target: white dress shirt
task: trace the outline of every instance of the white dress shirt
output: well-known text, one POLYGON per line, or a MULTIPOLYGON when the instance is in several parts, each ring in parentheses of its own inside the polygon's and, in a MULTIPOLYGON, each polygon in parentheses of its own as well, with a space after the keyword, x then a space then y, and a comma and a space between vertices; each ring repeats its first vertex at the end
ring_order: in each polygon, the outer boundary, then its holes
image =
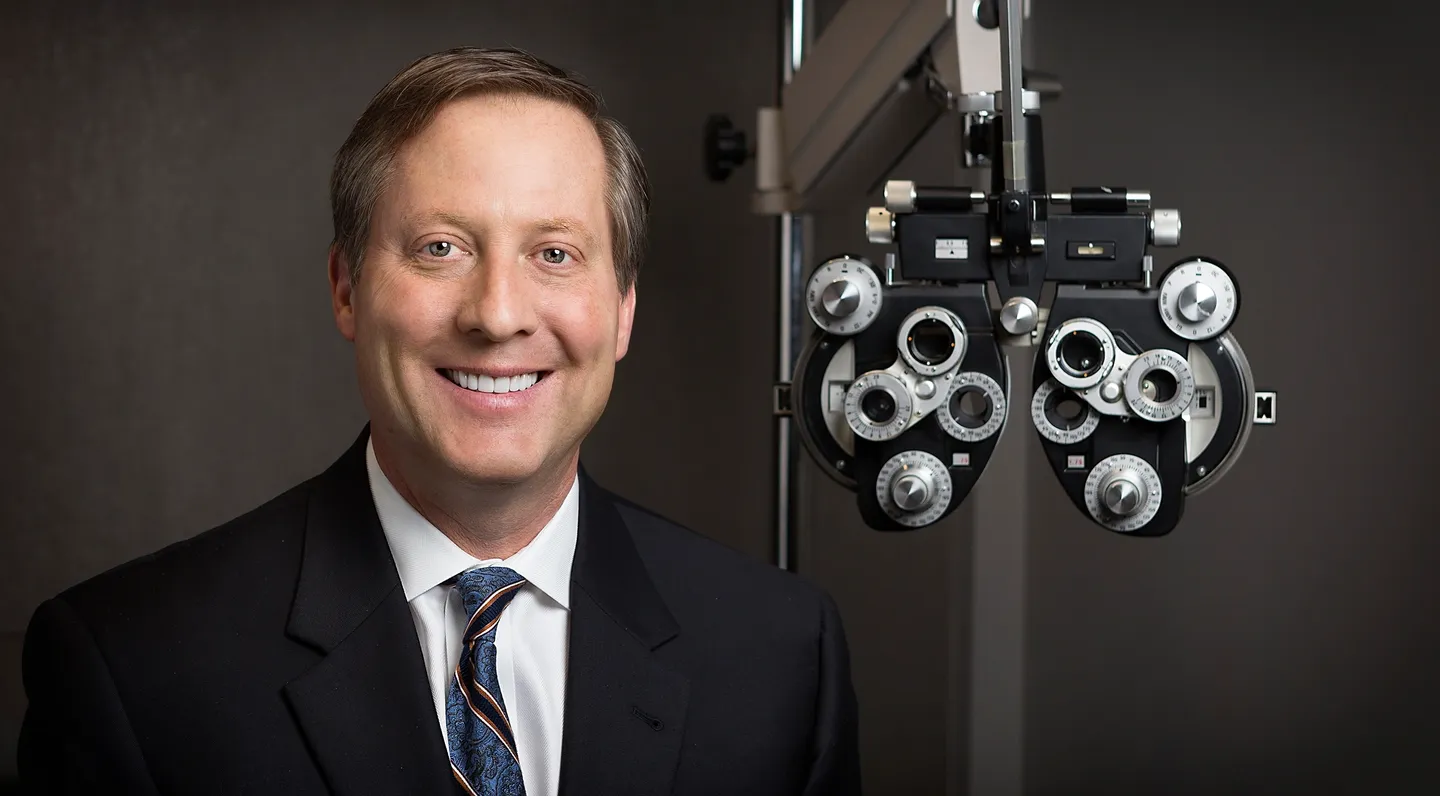
POLYGON ((442 736, 448 746, 445 711, 450 683, 459 660, 465 617, 460 592, 446 581, 476 566, 502 565, 515 571, 527 581, 505 610, 496 630, 497 679, 514 734, 527 796, 558 796, 569 623, 570 576, 578 529, 578 478, 555 515, 530 544, 508 559, 481 561, 463 551, 403 499, 378 466, 372 444, 367 444, 367 465, 372 496, 416 625, 442 736))

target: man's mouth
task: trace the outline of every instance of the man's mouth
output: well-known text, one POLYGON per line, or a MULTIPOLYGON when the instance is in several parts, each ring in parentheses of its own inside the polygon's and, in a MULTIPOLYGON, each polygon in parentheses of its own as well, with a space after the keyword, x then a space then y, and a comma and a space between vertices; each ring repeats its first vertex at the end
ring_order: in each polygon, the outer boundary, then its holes
POLYGON ((439 372, 458 386, 476 392, 500 394, 524 391, 533 386, 547 375, 547 370, 507 376, 494 376, 472 373, 449 369, 440 369, 439 372))

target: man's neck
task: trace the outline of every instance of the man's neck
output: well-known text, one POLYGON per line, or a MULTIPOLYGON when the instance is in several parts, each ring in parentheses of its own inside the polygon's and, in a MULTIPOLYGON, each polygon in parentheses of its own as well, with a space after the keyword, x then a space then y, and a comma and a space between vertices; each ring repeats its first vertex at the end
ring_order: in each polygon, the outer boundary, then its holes
POLYGON ((522 484, 477 484, 464 482, 452 473, 431 471, 419 462, 412 462, 379 440, 372 439, 376 460, 382 472, 402 498, 462 550, 479 560, 507 559, 528 545, 558 512, 573 484, 578 464, 578 453, 561 467, 537 474, 535 478, 522 484))

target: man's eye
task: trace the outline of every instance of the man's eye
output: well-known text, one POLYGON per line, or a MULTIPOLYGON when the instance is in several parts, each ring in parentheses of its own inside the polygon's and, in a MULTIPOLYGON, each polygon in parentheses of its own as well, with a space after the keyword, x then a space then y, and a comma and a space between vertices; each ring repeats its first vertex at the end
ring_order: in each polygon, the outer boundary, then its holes
POLYGON ((542 251, 542 258, 547 262, 553 264, 564 264, 565 258, 569 256, 565 250, 556 248, 550 248, 542 251))
POLYGON ((443 258, 453 251, 453 245, 446 241, 436 241, 426 245, 425 249, 426 253, 434 257, 443 258))

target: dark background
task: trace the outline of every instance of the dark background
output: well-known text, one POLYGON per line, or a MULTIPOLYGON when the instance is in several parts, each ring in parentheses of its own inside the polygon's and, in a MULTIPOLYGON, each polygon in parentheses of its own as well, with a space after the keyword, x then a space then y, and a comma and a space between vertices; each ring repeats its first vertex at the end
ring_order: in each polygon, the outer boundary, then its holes
MULTIPOLYGON (((374 91, 415 57, 459 44, 520 46, 583 73, 638 139, 656 186, 651 256, 641 276, 636 336, 606 415, 587 446, 586 463, 611 488, 763 560, 771 557, 775 221, 749 213, 751 170, 720 186, 702 178, 698 132, 707 113, 726 110, 744 126, 776 95, 780 14, 777 2, 362 2, 138 3, 30 0, 0 4, 0 535, 0 779, 11 772, 24 699, 17 666, 24 627, 37 602, 79 580, 237 515, 330 463, 364 423, 348 347, 334 329, 326 293, 327 179, 333 153, 374 91)), ((1433 13, 1426 4, 1034 0, 1033 65, 1062 76, 1066 95, 1044 111, 1050 187, 1108 183, 1148 189, 1184 214, 1184 246, 1158 259, 1210 253, 1237 270, 1246 305, 1235 329, 1263 389, 1279 390, 1278 426, 1257 429, 1239 464, 1219 486, 1192 502, 1173 536, 1141 542, 1101 531, 1074 512, 1041 462, 1029 467, 1024 612, 1024 771, 1026 794, 1433 793, 1440 789, 1440 647, 1436 616, 1435 375, 1430 302, 1436 294, 1437 138, 1433 13)), ((970 511, 916 534, 880 535, 862 527, 846 494, 806 461, 801 484, 801 570, 838 596, 850 632, 862 712, 868 793, 962 793, 969 736, 970 511)), ((873 196, 816 217, 812 263, 839 250, 865 251, 858 220, 873 196)), ((934 182, 953 176, 953 127, 938 126, 894 176, 934 182)))

